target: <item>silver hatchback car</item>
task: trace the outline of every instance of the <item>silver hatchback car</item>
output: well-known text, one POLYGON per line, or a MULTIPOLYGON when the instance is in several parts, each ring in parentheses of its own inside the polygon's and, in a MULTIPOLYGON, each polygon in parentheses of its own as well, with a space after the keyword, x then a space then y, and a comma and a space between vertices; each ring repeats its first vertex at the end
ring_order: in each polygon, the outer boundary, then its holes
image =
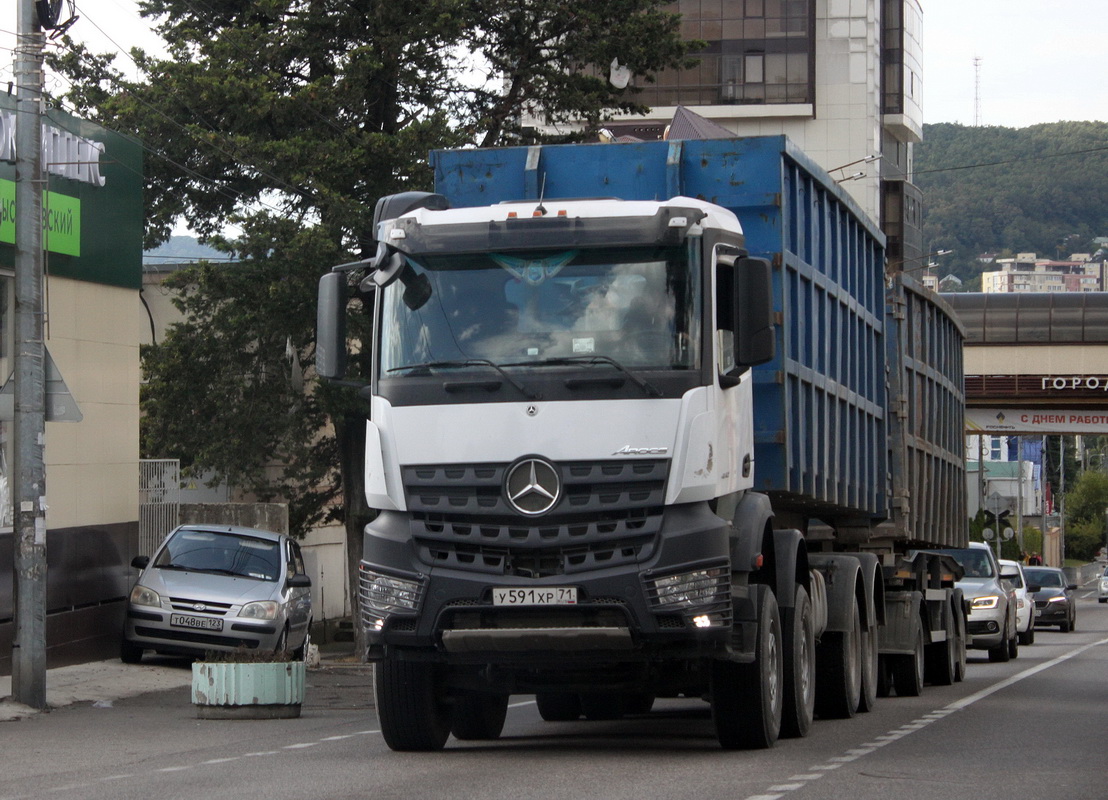
POLYGON ((208 651, 232 651, 243 648, 263 652, 287 651, 296 659, 306 653, 312 617, 310 583, 298 543, 287 535, 250 528, 207 525, 184 525, 171 532, 152 560, 138 555, 131 565, 143 570, 129 596, 121 647, 122 662, 139 663, 146 649, 166 654, 202 656, 208 651))

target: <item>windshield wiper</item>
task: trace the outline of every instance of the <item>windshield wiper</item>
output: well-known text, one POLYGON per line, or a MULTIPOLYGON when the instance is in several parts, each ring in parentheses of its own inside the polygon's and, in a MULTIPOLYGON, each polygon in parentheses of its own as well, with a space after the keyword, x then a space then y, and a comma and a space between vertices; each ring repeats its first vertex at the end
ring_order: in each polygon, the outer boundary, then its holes
POLYGON ((422 371, 429 372, 436 369, 450 369, 463 368, 471 366, 486 366, 495 370, 508 382, 522 394, 529 399, 542 399, 540 395, 527 388, 515 379, 499 365, 487 359, 463 359, 459 360, 428 362, 401 366, 388 369, 387 372, 392 373, 407 370, 415 372, 422 371))
POLYGON ((548 358, 529 361, 503 364, 504 367, 529 366, 550 366, 588 364, 601 364, 610 365, 627 376, 648 395, 654 397, 661 397, 661 392, 641 377, 615 359, 605 355, 589 355, 587 356, 569 356, 548 358))

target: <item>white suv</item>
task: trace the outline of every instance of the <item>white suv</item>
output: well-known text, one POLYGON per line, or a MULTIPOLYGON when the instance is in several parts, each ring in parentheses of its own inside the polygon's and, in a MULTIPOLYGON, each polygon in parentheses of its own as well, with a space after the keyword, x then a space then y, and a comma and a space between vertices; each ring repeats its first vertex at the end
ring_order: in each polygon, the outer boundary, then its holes
POLYGON ((1031 645, 1034 641, 1034 601, 1028 591, 1027 581, 1024 575, 1022 563, 1016 561, 1001 559, 999 563, 1002 582, 1008 584, 1014 592, 1016 601, 1016 612, 1018 640, 1020 645, 1031 645))
POLYGON ((968 606, 967 629, 967 647, 987 650, 991 661, 1004 662, 1018 655, 1018 644, 1015 592, 1001 582, 1000 571, 992 550, 988 545, 980 542, 970 542, 968 548, 955 548, 938 550, 954 557, 964 569, 964 578, 955 584, 961 588, 968 606))

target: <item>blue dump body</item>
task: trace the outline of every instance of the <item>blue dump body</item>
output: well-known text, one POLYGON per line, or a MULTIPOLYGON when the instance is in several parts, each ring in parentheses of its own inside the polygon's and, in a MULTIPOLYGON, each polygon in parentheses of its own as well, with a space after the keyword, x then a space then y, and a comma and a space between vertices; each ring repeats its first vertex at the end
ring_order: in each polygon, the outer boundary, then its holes
POLYGON ((965 483, 962 474, 962 417, 961 328, 939 298, 909 281, 894 281, 887 298, 883 234, 827 175, 783 136, 732 139, 438 151, 431 154, 437 189, 455 206, 492 205, 506 200, 604 197, 631 200, 659 200, 681 195, 704 199, 733 211, 741 221, 749 253, 774 263, 774 302, 779 318, 776 360, 754 369, 755 488, 773 496, 775 506, 834 524, 864 527, 885 519, 895 522, 891 537, 933 545, 960 544, 965 536, 965 483), (885 317, 890 296, 896 309, 909 311, 908 318, 885 317))

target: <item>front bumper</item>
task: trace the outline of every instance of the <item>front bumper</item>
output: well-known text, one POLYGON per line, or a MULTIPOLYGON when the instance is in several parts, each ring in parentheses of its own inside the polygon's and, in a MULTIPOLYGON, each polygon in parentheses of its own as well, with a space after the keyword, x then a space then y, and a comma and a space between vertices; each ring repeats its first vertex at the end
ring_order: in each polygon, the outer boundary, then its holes
POLYGON ((969 639, 967 646, 974 649, 989 649, 997 646, 1006 640, 1006 632, 1004 628, 1006 610, 999 606, 993 609, 971 609, 967 619, 967 632, 969 639))
POLYGON ((136 606, 129 603, 122 637, 129 643, 161 653, 194 656, 203 656, 207 651, 228 652, 243 649, 263 651, 273 651, 277 645, 284 626, 283 619, 260 621, 201 614, 188 614, 191 620, 204 620, 206 624, 220 624, 220 630, 181 626, 171 624, 172 612, 151 606, 136 606))
POLYGON ((1042 602, 1041 604, 1037 601, 1035 605, 1035 625, 1057 625, 1068 621, 1070 616, 1070 609, 1068 603, 1062 602, 1042 602))
MULTIPOLYGON (((547 664, 554 658, 560 664, 645 660, 666 655, 699 655, 726 651, 732 640, 732 610, 728 526, 703 503, 666 509, 657 535, 632 558, 610 567, 595 559, 583 559, 579 569, 572 558, 560 559, 558 547, 500 548, 495 554, 461 550, 470 560, 466 570, 454 551, 438 566, 409 534, 409 517, 400 513, 382 513, 366 529, 359 598, 370 660, 382 659, 389 649, 403 650, 406 656, 450 663, 547 664), (514 589, 540 594, 559 589, 572 589, 576 601, 549 605, 497 605, 493 590, 514 589)), ((585 552, 589 544, 583 543, 563 552, 585 552)))

